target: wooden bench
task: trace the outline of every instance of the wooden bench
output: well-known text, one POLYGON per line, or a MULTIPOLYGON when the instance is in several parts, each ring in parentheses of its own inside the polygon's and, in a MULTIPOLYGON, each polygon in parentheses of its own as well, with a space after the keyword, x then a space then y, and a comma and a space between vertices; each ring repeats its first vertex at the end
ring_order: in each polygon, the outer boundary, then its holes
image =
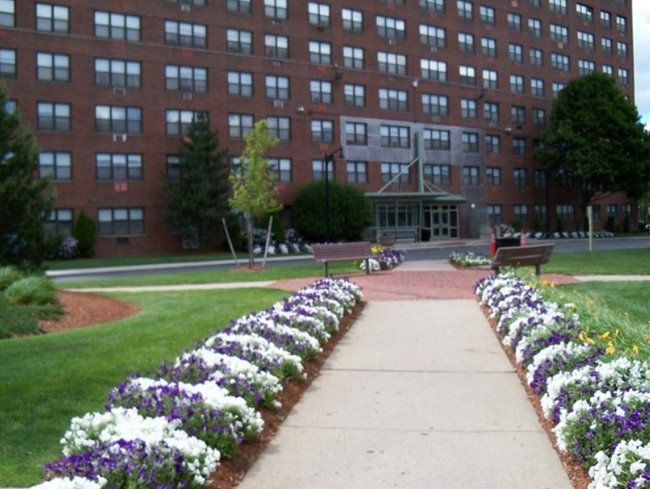
POLYGON ((312 249, 315 260, 324 264, 324 277, 329 276, 328 265, 329 262, 340 261, 365 260, 366 268, 366 274, 370 274, 369 260, 372 256, 371 246, 369 242, 349 242, 345 243, 338 243, 318 244, 312 245, 312 249))
POLYGON ((532 245, 521 247, 502 247, 498 248, 492 262, 492 268, 498 276, 501 267, 509 266, 513 267, 526 266, 535 266, 536 275, 540 275, 541 269, 541 265, 547 263, 551 256, 554 246, 553 242, 548 244, 532 245))

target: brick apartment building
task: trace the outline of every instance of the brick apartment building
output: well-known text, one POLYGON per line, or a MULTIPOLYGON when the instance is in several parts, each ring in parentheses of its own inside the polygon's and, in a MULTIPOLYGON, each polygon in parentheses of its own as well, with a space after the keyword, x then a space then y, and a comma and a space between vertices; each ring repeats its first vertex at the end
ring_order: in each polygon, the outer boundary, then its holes
MULTIPOLYGON (((40 150, 40 172, 54 174, 58 195, 49 228, 67 231, 82 210, 99 222, 98 254, 103 256, 173 252, 182 249, 181 239, 164 223, 164 179, 178 175, 180 140, 194 114, 205 112, 235 164, 243 146, 243 135, 263 117, 281 142, 269 153, 281 190, 285 223, 290 224, 292 199, 303 184, 326 177, 357 185, 371 199, 375 221, 367 236, 373 240, 387 231, 422 240, 478 237, 492 224, 520 222, 529 230, 535 221, 553 231, 559 218, 567 229, 575 228, 576 209, 570 197, 557 191, 531 157, 551 111, 553 96, 573 78, 598 70, 611 74, 625 94, 633 100, 634 86, 631 0, 320 0, 93 0, 0 0, 0 75, 23 118, 35 130, 40 150)), ((610 214, 619 222, 634 211, 633 202, 621 196, 595 207, 596 227, 603 227, 610 214)))

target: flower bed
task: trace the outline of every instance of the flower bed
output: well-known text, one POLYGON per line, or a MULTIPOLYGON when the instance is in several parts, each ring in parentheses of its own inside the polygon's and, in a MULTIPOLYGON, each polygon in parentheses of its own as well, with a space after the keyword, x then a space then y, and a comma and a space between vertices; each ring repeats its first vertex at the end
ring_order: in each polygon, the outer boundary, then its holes
POLYGON ((265 425, 258 409, 279 407, 276 398, 289 381, 301 379, 304 362, 315 355, 338 328, 341 320, 362 298, 359 287, 345 279, 324 279, 304 288, 265 311, 251 314, 232 323, 230 327, 198 343, 194 350, 181 354, 174 362, 166 362, 145 377, 135 374, 110 392, 105 412, 88 414, 74 419, 62 440, 63 458, 45 466, 47 481, 35 487, 39 489, 97 489, 113 487, 146 488, 204 488, 222 460, 234 456, 240 444, 254 439, 265 425))
POLYGON ((491 266, 492 260, 489 256, 472 252, 460 251, 454 251, 450 253, 449 262, 453 265, 462 268, 485 266, 491 266))
MULTIPOLYGON (((368 260, 370 269, 370 272, 374 272, 382 270, 389 270, 399 265, 405 261, 406 253, 402 250, 398 250, 390 248, 385 248, 381 246, 372 246, 373 257, 368 260)), ((365 259, 360 262, 360 269, 365 271, 366 265, 365 259)))
POLYGON ((491 318, 495 320, 504 346, 511 348, 519 365, 525 370, 528 385, 541 399, 543 414, 554 424, 553 431, 560 452, 568 454, 590 474, 591 482, 588 489, 631 488, 650 487, 650 366, 646 363, 613 356, 613 350, 596 345, 582 325, 573 305, 548 303, 534 287, 523 283, 518 277, 507 275, 486 277, 477 283, 476 292, 481 304, 486 307, 491 318))

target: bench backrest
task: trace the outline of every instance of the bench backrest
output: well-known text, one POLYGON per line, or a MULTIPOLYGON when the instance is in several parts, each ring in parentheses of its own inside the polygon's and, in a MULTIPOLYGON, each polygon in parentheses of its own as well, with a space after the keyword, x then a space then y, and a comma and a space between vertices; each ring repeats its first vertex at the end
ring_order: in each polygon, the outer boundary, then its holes
POLYGON ((493 265, 510 265, 514 266, 521 265, 528 265, 545 264, 550 260, 554 246, 554 243, 549 244, 533 245, 522 247, 502 247, 497 250, 493 260, 493 265))
POLYGON ((367 258, 371 256, 372 254, 370 242, 349 242, 345 243, 317 244, 312 245, 313 254, 315 259, 320 261, 349 259, 350 260, 367 258))

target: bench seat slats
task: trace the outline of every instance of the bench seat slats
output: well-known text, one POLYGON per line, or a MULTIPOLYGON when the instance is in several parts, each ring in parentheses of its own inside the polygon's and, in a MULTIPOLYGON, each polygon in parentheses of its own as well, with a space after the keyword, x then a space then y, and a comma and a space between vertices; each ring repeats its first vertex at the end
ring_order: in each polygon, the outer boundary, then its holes
POLYGON ((350 242, 348 243, 333 243, 312 245, 312 250, 315 260, 324 264, 325 270, 325 276, 328 276, 328 262, 337 261, 366 260, 366 273, 369 273, 369 265, 368 261, 372 254, 370 242, 350 242))
POLYGON ((548 244, 534 245, 523 247, 502 247, 498 249, 493 259, 492 267, 498 275, 501 266, 510 266, 514 267, 521 266, 535 266, 537 275, 539 275, 541 265, 546 263, 550 260, 554 246, 554 242, 548 244))

